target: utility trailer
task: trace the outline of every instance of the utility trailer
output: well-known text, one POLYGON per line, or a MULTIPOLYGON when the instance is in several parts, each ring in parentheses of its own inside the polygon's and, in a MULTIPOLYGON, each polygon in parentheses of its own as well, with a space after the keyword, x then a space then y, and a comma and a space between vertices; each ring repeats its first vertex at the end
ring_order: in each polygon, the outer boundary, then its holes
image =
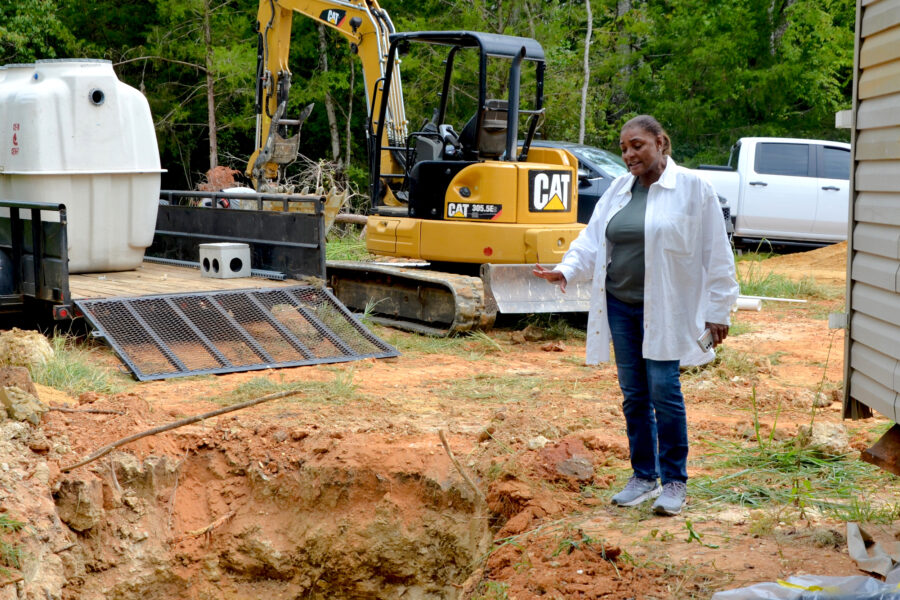
POLYGON ((68 273, 67 208, 62 204, 0 200, 0 210, 9 214, 0 220, 0 311, 33 321, 85 319, 95 335, 110 344, 139 380, 294 366, 398 355, 396 351, 370 333, 324 286, 325 262, 324 198, 316 196, 187 192, 163 191, 153 241, 137 269, 107 273, 68 273), (203 276, 198 262, 199 244, 214 242, 245 243, 250 249, 253 278, 216 278, 203 276), (222 198, 257 204, 255 211, 184 205, 184 199, 215 201, 222 198), (278 203, 281 210, 262 210, 264 203, 278 203))

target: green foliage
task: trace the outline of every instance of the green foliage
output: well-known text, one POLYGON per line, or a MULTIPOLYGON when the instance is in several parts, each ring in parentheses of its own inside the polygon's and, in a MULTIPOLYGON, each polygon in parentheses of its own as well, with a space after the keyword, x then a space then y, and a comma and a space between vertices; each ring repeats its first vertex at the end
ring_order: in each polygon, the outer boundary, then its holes
POLYGON ((58 3, 54 0, 17 0, 10 2, 0 2, 0 64, 15 63, 28 63, 38 59, 60 58, 76 50, 77 46, 76 40, 67 24, 60 18, 58 3))
MULTIPOLYGON (((675 158, 687 164, 724 161, 731 144, 741 135, 782 135, 846 139, 847 133, 833 128, 833 112, 850 106, 855 5, 851 0, 800 0, 767 4, 743 0, 666 0, 662 2, 593 1, 586 142, 610 149, 617 148, 619 129, 625 120, 638 113, 655 114, 672 135, 675 158)), ((120 79, 145 92, 153 111, 167 187, 191 187, 209 166, 207 73, 214 87, 219 163, 243 170, 254 144, 254 101, 257 37, 254 29, 258 3, 251 0, 157 0, 133 5, 101 0, 22 0, 0 3, 0 57, 3 63, 72 56, 112 59, 120 79), (203 32, 209 22, 209 42, 203 32)), ((544 138, 576 140, 579 126, 586 13, 584 3, 561 0, 522 0, 499 3, 452 0, 382 0, 398 31, 468 29, 536 38, 544 47, 547 63, 544 104, 547 115, 539 131, 544 138)), ((327 30, 323 54, 316 23, 298 14, 294 18, 289 65, 293 83, 287 116, 312 101, 317 105, 302 130, 301 153, 314 159, 332 159, 330 129, 323 106, 327 94, 334 102, 346 176, 363 187, 367 168, 365 149, 366 106, 363 73, 345 38, 327 30), (344 156, 349 132, 350 156, 344 156)), ((403 83, 411 129, 437 105, 442 53, 435 49, 403 58, 403 83)), ((451 87, 449 120, 459 131, 473 110, 474 58, 460 58, 461 71, 451 87)), ((488 73, 493 94, 505 94, 505 69, 501 66, 488 73)), ((526 74, 524 98, 529 98, 533 84, 526 74)))
POLYGON ((685 527, 688 533, 688 537, 686 539, 686 543, 696 542, 703 546, 714 549, 719 548, 719 546, 714 544, 703 542, 703 535, 697 532, 694 528, 691 520, 687 519, 685 522, 685 527))

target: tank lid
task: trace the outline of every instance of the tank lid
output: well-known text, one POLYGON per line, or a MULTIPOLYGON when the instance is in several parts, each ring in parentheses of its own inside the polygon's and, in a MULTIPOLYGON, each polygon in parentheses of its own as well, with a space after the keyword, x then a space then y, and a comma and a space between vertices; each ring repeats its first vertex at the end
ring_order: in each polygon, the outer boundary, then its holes
POLYGON ((3 66, 3 67, 8 69, 25 68, 34 68, 34 63, 10 63, 3 66))
POLYGON ((40 59, 36 61, 35 65, 62 63, 91 63, 112 64, 112 61, 105 59, 77 58, 63 58, 59 59, 40 59))

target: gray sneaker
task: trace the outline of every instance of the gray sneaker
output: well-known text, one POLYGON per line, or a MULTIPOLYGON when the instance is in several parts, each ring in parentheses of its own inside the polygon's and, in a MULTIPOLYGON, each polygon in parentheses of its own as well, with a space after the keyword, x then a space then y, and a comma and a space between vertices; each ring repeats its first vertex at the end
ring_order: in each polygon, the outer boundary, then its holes
POLYGON ((672 516, 676 515, 680 513, 686 499, 686 483, 678 481, 670 482, 663 484, 662 493, 654 503, 652 509, 657 515, 672 516))
POLYGON ((656 480, 647 480, 632 476, 627 483, 624 489, 612 497, 611 502, 614 505, 628 507, 635 506, 660 495, 662 489, 656 480))

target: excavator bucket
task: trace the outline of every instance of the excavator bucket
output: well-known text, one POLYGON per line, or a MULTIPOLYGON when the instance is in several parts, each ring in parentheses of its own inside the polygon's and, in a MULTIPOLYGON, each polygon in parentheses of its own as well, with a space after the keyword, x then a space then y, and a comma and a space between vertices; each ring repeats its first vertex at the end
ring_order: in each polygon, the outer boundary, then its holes
POLYGON ((481 277, 484 283, 485 293, 485 304, 496 312, 512 314, 579 312, 585 312, 589 310, 591 283, 587 282, 568 285, 566 293, 562 293, 559 287, 535 276, 532 272, 534 264, 486 264, 481 267, 481 277))
POLYGON ((900 475, 900 426, 894 424, 874 445, 861 453, 861 457, 863 461, 868 462, 896 475, 900 475))

